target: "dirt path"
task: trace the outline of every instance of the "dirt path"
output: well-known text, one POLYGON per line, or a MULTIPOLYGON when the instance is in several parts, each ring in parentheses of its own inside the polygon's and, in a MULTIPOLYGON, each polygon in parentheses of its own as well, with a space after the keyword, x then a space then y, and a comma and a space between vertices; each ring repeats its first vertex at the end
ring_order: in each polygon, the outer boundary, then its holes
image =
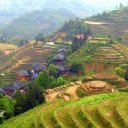
POLYGON ((67 89, 65 92, 65 93, 70 95, 71 99, 79 99, 79 98, 76 93, 77 89, 79 86, 80 85, 76 85, 72 86, 68 88, 67 89))
POLYGON ((65 91, 63 90, 55 92, 52 92, 45 96, 46 102, 49 102, 54 101, 58 99, 58 95, 60 98, 60 99, 64 99, 66 101, 72 100, 76 100, 79 99, 79 98, 76 93, 77 89, 80 85, 72 85, 71 87, 67 87, 67 89, 65 91))
POLYGON ((59 93, 60 92, 56 92, 51 94, 50 94, 45 97, 46 102, 49 102, 57 100, 57 96, 59 93))

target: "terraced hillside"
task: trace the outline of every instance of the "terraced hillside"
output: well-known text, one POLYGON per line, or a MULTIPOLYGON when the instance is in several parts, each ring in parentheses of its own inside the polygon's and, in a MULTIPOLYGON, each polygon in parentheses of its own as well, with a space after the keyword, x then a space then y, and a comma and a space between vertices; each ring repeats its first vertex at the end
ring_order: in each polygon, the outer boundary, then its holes
POLYGON ((104 62, 104 63, 106 62, 116 64, 121 64, 125 62, 128 57, 128 48, 127 48, 124 46, 120 44, 115 44, 117 45, 111 45, 98 47, 95 52, 92 53, 92 60, 96 62, 104 62))
MULTIPOLYGON (((68 84, 58 87, 57 87, 53 89, 49 89, 45 91, 45 98, 46 102, 50 102, 55 101, 59 99, 66 100, 64 101, 76 100, 80 99, 82 97, 89 95, 104 93, 111 93, 115 91, 114 87, 106 82, 105 82, 98 80, 93 80, 91 81, 86 82, 82 81, 78 81, 73 83, 68 84)), ((116 77, 115 82, 117 79, 116 77)))
POLYGON ((8 55, 1 56, 0 59, 1 59, 0 64, 0 72, 11 71, 13 70, 14 71, 18 69, 21 69, 28 70, 30 70, 28 69, 32 67, 30 66, 33 62, 37 61, 41 63, 45 63, 45 58, 46 54, 48 54, 53 50, 46 48, 44 49, 42 46, 44 45, 40 42, 36 48, 35 46, 34 48, 33 43, 29 43, 17 49, 12 53, 8 55))
MULTIPOLYGON (((107 12, 90 18, 88 18, 89 21, 85 22, 91 25, 92 32, 102 35, 106 36, 110 36, 111 35, 113 37, 123 37, 127 32, 128 24, 127 20, 128 22, 128 8, 127 6, 125 7, 119 8, 110 12, 107 12), (92 22, 89 22, 90 20, 92 22)), ((127 41, 126 42, 127 44, 127 41)))
POLYGON ((14 117, 8 120, 1 125, 0 124, 0 128, 127 128, 128 126, 128 121, 127 117, 128 111, 127 113, 128 101, 128 94, 119 92, 118 93, 106 94, 101 94, 93 96, 89 96, 84 98, 80 100, 67 102, 60 101, 56 101, 54 102, 41 105, 27 112, 16 117, 14 117))
POLYGON ((4 86, 15 82, 16 80, 16 73, 13 71, 9 71, 11 72, 4 72, 4 75, 2 72, 3 76, 2 74, 0 78, 1 82, 1 86, 4 86))
POLYGON ((87 42, 86 45, 85 45, 82 47, 76 52, 72 54, 68 57, 68 61, 71 62, 79 59, 84 62, 98 62, 102 63, 117 64, 121 64, 125 62, 126 60, 127 62, 128 56, 128 47, 119 43, 113 44, 108 44, 109 40, 105 38, 106 39, 102 39, 102 38, 100 39, 92 39, 87 42))

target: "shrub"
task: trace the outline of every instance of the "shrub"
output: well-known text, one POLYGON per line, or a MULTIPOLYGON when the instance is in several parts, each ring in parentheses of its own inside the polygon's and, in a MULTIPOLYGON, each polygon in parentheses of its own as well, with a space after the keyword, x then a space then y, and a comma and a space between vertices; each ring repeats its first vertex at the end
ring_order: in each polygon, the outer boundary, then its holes
POLYGON ((82 62, 77 60, 73 62, 71 66, 71 69, 70 69, 72 73, 79 73, 83 74, 84 72, 84 67, 82 62))
POLYGON ((77 92, 76 92, 78 97, 81 98, 89 95, 84 91, 84 90, 79 87, 77 90, 77 92))
POLYGON ((122 77, 126 76, 125 75, 125 70, 124 70, 120 67, 119 67, 115 68, 115 70, 116 74, 122 77))
POLYGON ((63 85, 67 82, 63 77, 59 77, 57 80, 57 85, 63 85))

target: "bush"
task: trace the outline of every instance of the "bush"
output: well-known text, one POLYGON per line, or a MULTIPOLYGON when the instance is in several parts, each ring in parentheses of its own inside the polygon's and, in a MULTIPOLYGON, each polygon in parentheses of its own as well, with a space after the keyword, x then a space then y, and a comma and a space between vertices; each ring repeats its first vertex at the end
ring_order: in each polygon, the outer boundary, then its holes
POLYGON ((44 99, 42 88, 40 86, 36 85, 33 83, 29 83, 28 87, 25 93, 21 93, 20 91, 17 91, 14 96, 15 101, 16 99, 16 104, 14 106, 14 114, 17 115, 18 115, 34 107, 39 105, 40 104, 44 103, 45 101, 45 97, 44 99))
POLYGON ((116 69, 115 67, 115 71, 118 76, 119 74, 119 76, 124 78, 125 74, 125 69, 124 71, 121 67, 117 67, 116 69))
POLYGON ((77 92, 76 92, 78 97, 81 98, 89 95, 84 91, 84 90, 79 87, 77 90, 77 92))
POLYGON ((5 111, 5 112, 3 117, 0 117, 0 122, 1 124, 4 120, 9 118, 13 116, 14 112, 14 106, 15 102, 10 98, 6 96, 0 96, 0 113, 1 111, 5 111))
POLYGON ((84 67, 82 62, 77 60, 73 62, 71 66, 71 69, 70 69, 72 73, 78 73, 83 74, 84 72, 84 67))
POLYGON ((63 77, 59 77, 57 80, 57 85, 63 85, 67 82, 63 77))

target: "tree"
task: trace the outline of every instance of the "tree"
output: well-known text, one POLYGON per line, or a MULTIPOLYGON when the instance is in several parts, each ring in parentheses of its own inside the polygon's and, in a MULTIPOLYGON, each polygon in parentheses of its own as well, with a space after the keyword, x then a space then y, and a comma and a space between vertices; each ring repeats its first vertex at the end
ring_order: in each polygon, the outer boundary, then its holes
POLYGON ((124 7, 122 3, 120 3, 120 8, 123 8, 124 7))
POLYGON ((47 71, 43 71, 42 73, 41 71, 35 81, 35 83, 39 86, 40 86, 45 89, 48 88, 50 82, 49 77, 49 72, 47 71))
POLYGON ((35 47, 37 45, 39 40, 38 37, 35 37, 35 47))
POLYGON ((80 42, 78 42, 76 37, 75 36, 72 42, 71 49, 72 47, 72 52, 74 52, 78 50, 81 46, 80 42))
POLYGON ((0 95, 0 111, 4 111, 6 113, 2 113, 4 114, 3 117, 0 117, 0 124, 5 120, 13 116, 14 112, 14 104, 15 104, 14 100, 13 100, 10 98, 9 97, 0 95))
POLYGON ((20 93, 22 92, 18 91, 15 93, 14 98, 16 102, 16 104, 14 106, 14 111, 15 115, 18 115, 34 107, 39 105, 40 104, 41 104, 45 102, 45 97, 44 99, 42 87, 39 86, 34 83, 30 83, 27 85, 27 89, 25 93, 20 93))
POLYGON ((126 72, 125 73, 125 69, 124 71, 121 67, 119 67, 115 68, 115 70, 116 74, 122 77, 124 77, 126 72))
POLYGON ((58 73, 57 68, 54 64, 51 64, 48 69, 49 75, 55 77, 53 78, 57 78, 58 77, 58 73))
POLYGON ((86 31, 85 30, 85 35, 92 35, 91 29, 90 25, 88 25, 86 31))
POLYGON ((114 44, 115 42, 111 39, 109 42, 109 44, 114 44))
POLYGON ((51 80, 49 87, 49 88, 53 88, 57 86, 57 80, 52 76, 50 76, 50 82, 51 80))
POLYGON ((120 36, 117 40, 118 42, 122 42, 122 38, 120 36))
POLYGON ((71 66, 71 69, 70 69, 72 73, 84 73, 84 67, 82 62, 77 60, 78 61, 74 61, 71 66))
POLYGON ((57 85, 64 85, 67 81, 62 77, 58 77, 57 81, 57 85))
POLYGON ((45 102, 45 97, 44 99, 42 87, 39 86, 33 83, 30 83, 28 86, 28 88, 25 94, 26 101, 26 105, 25 105, 27 109, 29 109, 39 105, 40 104, 45 102))
POLYGON ((44 34, 43 33, 39 33, 38 36, 38 40, 44 42, 45 40, 44 34))
POLYGON ((14 106, 14 114, 17 115, 18 115, 26 111, 27 111, 26 105, 26 101, 25 94, 20 92, 21 91, 17 91, 14 96, 14 98, 16 102, 16 104, 14 106))

